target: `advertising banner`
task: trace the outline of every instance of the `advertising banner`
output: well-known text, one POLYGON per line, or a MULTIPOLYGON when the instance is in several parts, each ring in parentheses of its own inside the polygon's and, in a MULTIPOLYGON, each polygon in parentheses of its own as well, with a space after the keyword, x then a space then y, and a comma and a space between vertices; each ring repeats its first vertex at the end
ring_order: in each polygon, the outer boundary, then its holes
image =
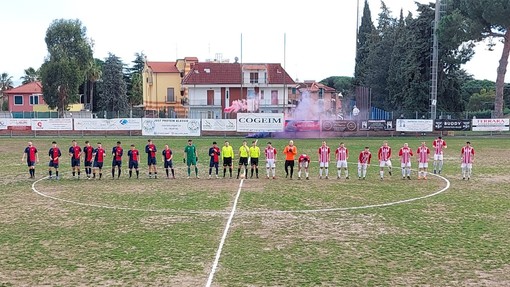
POLYGON ((322 131, 331 132, 329 131, 338 132, 345 132, 356 131, 357 129, 357 124, 355 121, 343 120, 323 120, 322 123, 322 131))
POLYGON ((508 131, 510 130, 509 125, 510 119, 473 119, 472 122, 472 130, 475 131, 508 131))
POLYGON ((433 130, 433 120, 423 119, 397 119, 396 122, 396 131, 403 132, 432 132, 433 130))
POLYGON ((200 136, 200 119, 172 119, 168 118, 160 119, 154 119, 144 118, 142 121, 142 135, 171 136, 200 136))
POLYGON ((234 119, 202 119, 201 122, 201 126, 203 131, 236 131, 236 120, 234 119))
POLYGON ((141 130, 142 120, 139 118, 127 118, 105 119, 78 118, 74 118, 74 130, 136 130, 141 130))
POLYGON ((284 113, 237 113, 237 132, 280 132, 284 130, 284 113))
POLYGON ((442 131, 470 131, 471 129, 471 120, 448 120, 445 119, 441 120, 436 120, 434 124, 434 126, 435 130, 442 131))
POLYGON ((3 130, 7 129, 12 130, 30 130, 31 126, 31 119, 8 118, 1 118, 0 121, 0 130, 4 129, 3 130))
POLYGON ((36 131, 45 130, 53 131, 56 130, 73 130, 73 119, 71 118, 50 118, 48 119, 31 119, 31 124, 32 130, 36 131))
POLYGON ((360 122, 359 130, 362 131, 386 131, 393 130, 393 121, 391 120, 364 120, 360 122))
POLYGON ((295 132, 314 131, 320 131, 320 121, 318 120, 285 120, 285 123, 284 128, 285 132, 295 132))

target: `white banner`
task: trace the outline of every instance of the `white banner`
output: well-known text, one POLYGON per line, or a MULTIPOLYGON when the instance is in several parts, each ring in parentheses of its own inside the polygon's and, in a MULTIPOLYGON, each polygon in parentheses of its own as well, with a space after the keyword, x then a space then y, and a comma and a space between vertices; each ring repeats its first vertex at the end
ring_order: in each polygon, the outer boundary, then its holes
POLYGON ((17 118, 0 118, 0 130, 3 129, 8 129, 8 127, 31 127, 31 119, 17 118))
POLYGON ((142 119, 138 118, 127 118, 105 119, 101 119, 79 118, 74 118, 74 130, 141 130, 142 119))
POLYGON ((284 130, 284 113, 237 113, 237 132, 280 132, 284 130))
POLYGON ((142 121, 142 135, 152 135, 175 136, 200 136, 200 119, 172 119, 168 118, 160 119, 154 119, 144 118, 142 121))
POLYGON ((34 131, 41 130, 73 130, 73 119, 71 118, 51 118, 47 119, 32 119, 31 122, 32 130, 36 130, 34 131))
POLYGON ((433 120, 423 119, 397 119, 396 122, 396 131, 407 132, 432 132, 433 130, 433 120))
POLYGON ((202 120, 201 126, 203 131, 236 131, 236 120, 234 119, 202 119, 201 122, 202 120))
POLYGON ((472 122, 472 131, 509 131, 510 129, 510 119, 473 119, 472 122))

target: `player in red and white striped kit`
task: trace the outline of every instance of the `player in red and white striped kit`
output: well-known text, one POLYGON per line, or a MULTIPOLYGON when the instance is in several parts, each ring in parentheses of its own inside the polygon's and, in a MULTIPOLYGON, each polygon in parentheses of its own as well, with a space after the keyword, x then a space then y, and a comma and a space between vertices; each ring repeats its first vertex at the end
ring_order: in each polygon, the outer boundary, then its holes
POLYGON ((391 177, 392 173, 392 169, 391 156, 392 152, 391 147, 388 146, 388 142, 384 141, 378 152, 378 157, 380 169, 380 179, 382 180, 384 177, 384 167, 388 167, 388 172, 391 177))
POLYGON ((269 180, 270 175, 270 171, 271 169, 272 178, 275 179, 275 165, 277 154, 276 148, 272 147, 272 146, 271 142, 268 142, 264 152, 266 157, 266 176, 269 180))
POLYGON ((319 179, 322 179, 323 171, 324 170, 325 174, 325 178, 328 179, 328 170, 330 158, 330 148, 327 146, 326 141, 323 141, 321 146, 318 150, 319 164, 320 169, 319 170, 319 179))
POLYGON ((343 142, 340 142, 339 146, 335 151, 335 155, 337 162, 337 179, 341 179, 341 170, 344 169, 346 179, 349 179, 349 176, 347 166, 347 161, 349 156, 348 151, 343 142))
POLYGON ((461 165, 463 180, 467 178, 469 180, 471 176, 472 172, 472 163, 474 162, 475 152, 474 148, 472 147, 470 142, 468 141, 464 147, 462 147, 461 152, 461 165))
POLYGON ((309 156, 305 154, 301 154, 299 158, 298 159, 298 177, 299 181, 301 179, 301 175, 302 169, 304 169, 306 178, 308 181, 309 177, 309 165, 311 160, 309 156))
POLYGON ((421 146, 417 149, 416 153, 418 158, 418 167, 419 169, 418 174, 418 178, 419 180, 423 178, 425 180, 427 179, 427 175, 428 163, 430 153, 430 149, 426 146, 426 142, 422 142, 421 146))
POLYGON ((434 155, 434 161, 433 166, 434 164, 434 168, 433 170, 434 174, 439 173, 440 175, 443 165, 443 149, 447 149, 447 145, 445 140, 443 140, 441 136, 439 136, 433 141, 434 155))
POLYGON ((366 179, 367 168, 370 164, 372 155, 370 151, 369 150, 369 146, 365 147, 363 151, 360 152, 358 159, 358 179, 364 178, 362 179, 366 179))
POLYGON ((408 143, 404 143, 404 145, 399 151, 399 155, 401 163, 402 175, 402 179, 406 178, 410 180, 411 179, 410 174, 411 176, 411 157, 413 156, 413 152, 411 148, 409 148, 408 143))

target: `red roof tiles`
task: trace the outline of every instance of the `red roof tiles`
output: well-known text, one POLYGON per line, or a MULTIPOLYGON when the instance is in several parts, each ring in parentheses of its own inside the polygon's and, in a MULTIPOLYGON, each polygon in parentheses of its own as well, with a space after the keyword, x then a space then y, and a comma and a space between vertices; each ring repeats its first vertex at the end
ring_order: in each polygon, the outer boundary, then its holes
POLYGON ((179 71, 175 65, 175 62, 158 62, 148 61, 147 64, 154 73, 179 73, 179 71))
POLYGON ((42 86, 41 82, 35 81, 37 82, 31 82, 17 87, 3 92, 5 93, 3 94, 41 94, 42 92, 42 86))

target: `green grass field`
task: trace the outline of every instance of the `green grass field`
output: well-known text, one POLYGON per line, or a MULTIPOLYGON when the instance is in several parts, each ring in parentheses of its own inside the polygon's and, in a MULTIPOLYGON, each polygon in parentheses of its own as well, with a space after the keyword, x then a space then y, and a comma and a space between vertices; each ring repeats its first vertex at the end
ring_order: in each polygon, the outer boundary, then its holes
MULTIPOLYGON (((206 286, 224 232, 239 190, 239 197, 210 286, 510 286, 510 177, 508 173, 510 147, 508 138, 448 137, 443 174, 446 180, 431 175, 427 181, 419 180, 413 171, 413 180, 402 180, 399 168, 394 168, 393 175, 379 181, 377 161, 373 160, 367 180, 357 180, 356 157, 367 144, 375 157, 384 138, 360 138, 328 139, 328 145, 334 150, 342 140, 350 151, 350 180, 337 180, 335 169, 330 170, 330 180, 319 180, 317 162, 312 163, 310 181, 284 179, 283 161, 277 161, 277 179, 265 180, 265 167, 260 169, 261 179, 238 180, 234 179, 207 179, 208 160, 207 151, 213 139, 223 144, 224 138, 198 138, 194 140, 200 155, 200 179, 187 179, 182 157, 186 138, 155 138, 155 144, 160 150, 167 142, 174 151, 177 179, 165 179, 160 157, 158 179, 147 179, 146 155, 142 152, 141 179, 128 179, 125 160, 121 179, 112 181, 110 173, 111 154, 107 159, 103 180, 72 180, 67 154, 72 138, 56 138, 64 154, 61 166, 62 179, 58 181, 41 179, 47 175, 47 153, 54 138, 1 138, 0 151, 0 286, 206 286), (469 139, 477 152, 472 180, 463 182, 460 172, 460 148, 469 139), (40 161, 36 171, 37 181, 28 179, 26 164, 20 161, 27 140, 32 140, 39 151, 40 161), (427 196, 445 188, 449 180, 450 189, 431 197, 387 206, 360 208, 369 205, 381 205, 427 196)), ((97 138, 77 138, 82 147, 84 140, 101 141, 109 153, 117 140, 121 140, 125 149, 133 142, 141 151, 146 143, 146 138, 97 138)), ((432 138, 395 137, 387 139, 395 154, 405 141, 415 150, 424 139, 431 149, 432 138)), ((317 161, 316 151, 322 140, 295 140, 299 153, 308 153, 317 161)), ((270 139, 280 154, 288 140, 270 139)), ((235 150, 240 146, 242 138, 230 138, 235 150)), ((263 148, 268 139, 261 139, 258 144, 263 148)), ((400 166, 397 157, 393 156, 394 167, 400 166)))

